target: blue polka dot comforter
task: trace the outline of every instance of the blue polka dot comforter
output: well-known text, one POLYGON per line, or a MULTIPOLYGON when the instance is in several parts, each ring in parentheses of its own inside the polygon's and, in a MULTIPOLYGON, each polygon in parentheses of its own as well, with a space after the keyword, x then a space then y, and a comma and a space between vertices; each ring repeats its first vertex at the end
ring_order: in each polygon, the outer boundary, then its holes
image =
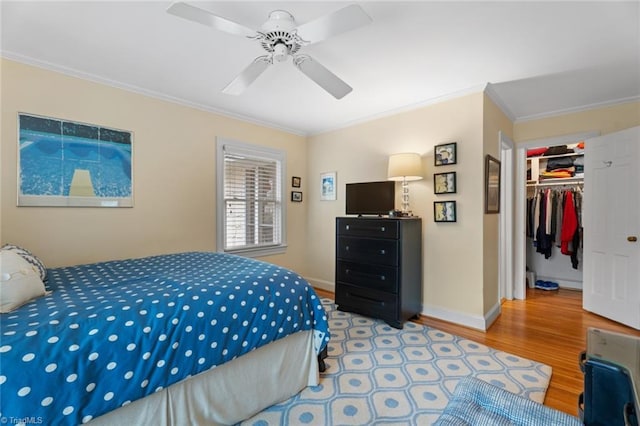
POLYGON ((321 352, 329 338, 327 316, 312 287, 296 273, 269 263, 221 253, 192 252, 52 269, 48 271, 48 289, 53 292, 0 317, 0 415, 4 421, 64 425, 79 424, 164 388, 183 379, 219 365, 280 338, 301 330, 314 330, 316 351, 321 352))

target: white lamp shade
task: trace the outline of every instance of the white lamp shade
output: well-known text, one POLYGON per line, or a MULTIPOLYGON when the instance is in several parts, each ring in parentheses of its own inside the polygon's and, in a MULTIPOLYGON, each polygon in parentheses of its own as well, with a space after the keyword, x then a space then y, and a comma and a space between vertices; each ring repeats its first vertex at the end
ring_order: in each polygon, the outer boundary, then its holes
POLYGON ((388 166, 388 180, 400 181, 404 180, 409 181, 422 179, 422 163, 420 155, 416 153, 401 153, 397 154, 394 154, 389 157, 388 166))

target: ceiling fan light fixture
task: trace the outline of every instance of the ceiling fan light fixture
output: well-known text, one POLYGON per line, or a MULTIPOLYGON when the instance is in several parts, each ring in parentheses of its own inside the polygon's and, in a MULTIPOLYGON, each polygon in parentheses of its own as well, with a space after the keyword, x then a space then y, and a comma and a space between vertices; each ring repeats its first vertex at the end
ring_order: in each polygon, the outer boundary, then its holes
POLYGON ((273 53, 273 59, 276 61, 281 62, 285 61, 288 57, 288 47, 283 43, 278 43, 274 46, 273 53))

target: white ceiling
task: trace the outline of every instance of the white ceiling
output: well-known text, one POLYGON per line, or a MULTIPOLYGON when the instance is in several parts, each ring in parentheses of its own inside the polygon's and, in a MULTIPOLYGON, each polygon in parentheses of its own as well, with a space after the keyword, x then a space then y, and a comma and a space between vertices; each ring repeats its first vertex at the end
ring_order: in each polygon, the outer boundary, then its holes
MULTIPOLYGON (((520 120, 596 106, 640 99, 640 2, 485 2, 479 1, 463 2, 358 2, 373 20, 372 24, 302 48, 354 88, 342 101, 333 98, 288 62, 273 65, 240 96, 226 95, 220 91, 256 57, 264 54, 258 42, 223 33, 166 13, 169 1, 117 2, 2 1, 1 56, 97 81, 302 134, 314 134, 478 90, 490 83, 489 93, 513 119, 520 120)), ((258 29, 273 9, 284 9, 292 13, 300 25, 354 2, 235 2, 198 2, 194 4, 249 27, 258 29)))

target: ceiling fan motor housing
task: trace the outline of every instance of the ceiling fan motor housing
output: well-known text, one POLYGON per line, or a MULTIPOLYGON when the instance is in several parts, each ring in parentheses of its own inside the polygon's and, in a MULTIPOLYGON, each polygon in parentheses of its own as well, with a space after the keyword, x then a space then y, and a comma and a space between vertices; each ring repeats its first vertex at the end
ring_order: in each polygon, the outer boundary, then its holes
POLYGON ((260 41, 263 48, 267 51, 272 54, 274 60, 281 62, 285 60, 288 56, 296 53, 301 47, 302 41, 295 32, 296 24, 293 16, 288 12, 281 10, 275 10, 269 14, 269 19, 262 27, 260 41))

